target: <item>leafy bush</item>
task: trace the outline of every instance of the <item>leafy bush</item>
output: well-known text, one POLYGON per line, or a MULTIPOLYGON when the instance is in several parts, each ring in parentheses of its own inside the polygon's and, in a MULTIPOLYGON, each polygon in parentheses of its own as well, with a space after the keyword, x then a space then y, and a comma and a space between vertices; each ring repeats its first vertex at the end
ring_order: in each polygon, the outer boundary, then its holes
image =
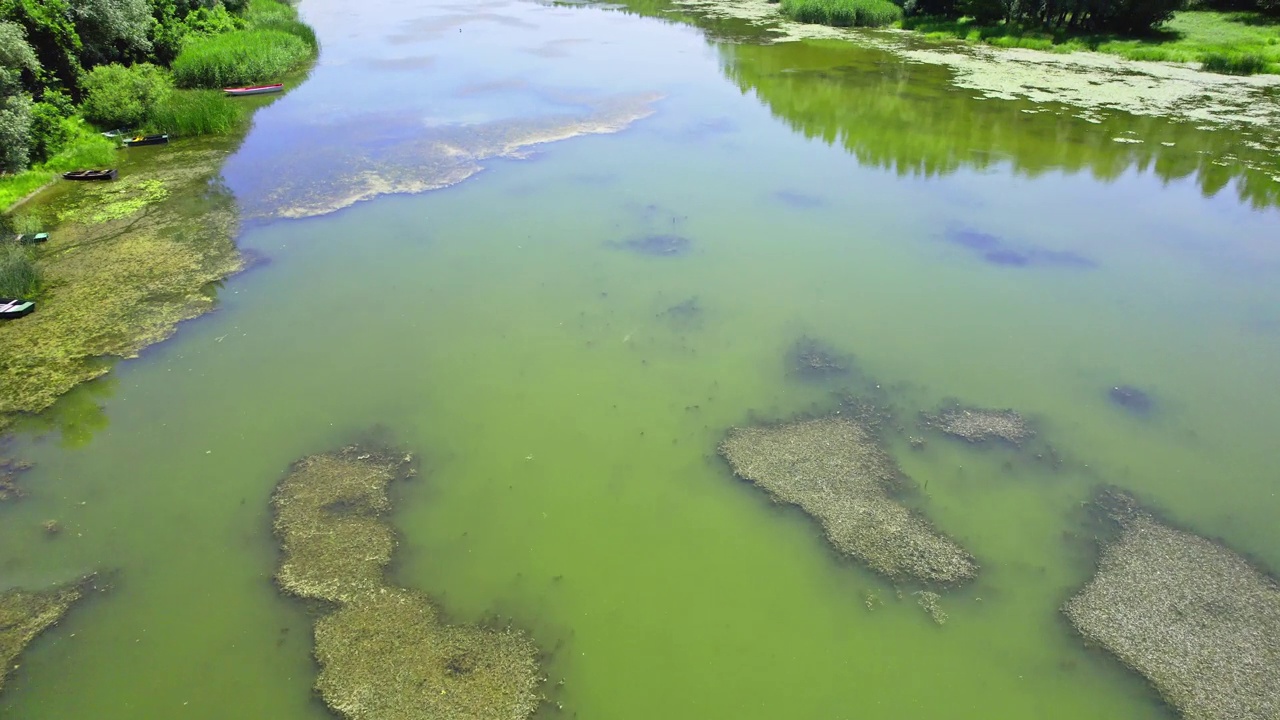
POLYGON ((41 275, 29 252, 21 246, 10 242, 0 245, 0 297, 17 298, 28 297, 36 292, 40 286, 41 275))
POLYGON ((230 101, 220 91, 208 90, 177 90, 153 109, 146 126, 150 132, 165 133, 176 136, 192 136, 228 132, 240 126, 246 118, 243 105, 230 101))
POLYGON ((218 88, 263 82, 277 78, 301 66, 312 57, 313 49, 304 40, 293 34, 278 29, 254 29, 189 40, 171 66, 178 86, 189 88, 218 88))
POLYGON ((781 0, 781 12, 800 22, 823 24, 841 27, 857 26, 872 27, 886 25, 901 19, 903 15, 902 9, 888 0, 781 0))
POLYGON ((70 97, 65 93, 53 89, 45 92, 41 100, 32 105, 30 157, 31 162, 42 162, 61 151, 77 133, 78 121, 74 119, 75 109, 70 97))
POLYGON ((113 64, 96 67, 84 79, 85 94, 82 109, 86 119, 109 128, 133 127, 141 123, 151 110, 171 92, 172 84, 167 74, 159 67, 146 63, 142 63, 128 67, 113 64))
POLYGON ((1259 55, 1250 53, 1240 54, 1209 53, 1203 58, 1202 69, 1211 72, 1234 75, 1250 75, 1262 72, 1267 68, 1267 60, 1259 55))

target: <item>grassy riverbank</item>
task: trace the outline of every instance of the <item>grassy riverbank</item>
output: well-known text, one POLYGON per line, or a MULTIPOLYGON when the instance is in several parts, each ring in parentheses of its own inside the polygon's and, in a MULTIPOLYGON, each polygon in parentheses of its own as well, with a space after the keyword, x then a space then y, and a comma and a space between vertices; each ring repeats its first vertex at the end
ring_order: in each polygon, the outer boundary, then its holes
POLYGON ((1113 34, 1091 34, 1062 31, 1053 32, 1006 23, 981 24, 970 18, 952 19, 923 17, 907 18, 901 26, 936 38, 955 38, 1009 48, 1027 48, 1057 52, 1096 51, 1138 60, 1201 63, 1206 70, 1236 74, 1280 73, 1280 20, 1252 12, 1183 11, 1145 37, 1123 37, 1113 34))

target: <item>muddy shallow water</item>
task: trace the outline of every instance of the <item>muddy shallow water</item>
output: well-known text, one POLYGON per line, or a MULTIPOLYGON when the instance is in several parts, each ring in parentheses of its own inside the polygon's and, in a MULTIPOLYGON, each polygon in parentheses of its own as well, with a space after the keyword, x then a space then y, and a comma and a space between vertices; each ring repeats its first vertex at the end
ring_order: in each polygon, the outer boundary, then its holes
POLYGON ((393 490, 398 541, 389 580, 433 597, 450 622, 522 627, 545 653, 546 694, 577 718, 1171 718, 1142 680, 1079 640, 1058 610, 1091 576, 1095 549, 1082 505, 1102 482, 1126 488, 1182 527, 1221 540, 1267 567, 1280 567, 1273 422, 1280 413, 1280 245, 1276 160, 1259 138, 1157 116, 975 95, 944 67, 838 41, 730 44, 752 31, 715 17, 695 25, 609 7, 306 0, 301 9, 325 47, 308 82, 262 111, 223 176, 249 219, 240 246, 271 261, 216 288, 220 309, 66 398, 3 452, 36 462, 20 480, 29 497, 0 506, 0 587, 40 588, 112 570, 111 591, 92 596, 32 646, 0 697, 3 718, 321 718, 307 608, 275 589, 279 546, 271 531, 270 494, 294 460, 372 438, 422 458, 419 476, 393 490), (978 578, 933 600, 920 586, 897 586, 830 549, 818 524, 735 477, 716 451, 729 427, 833 410, 840 390, 869 393, 896 413, 883 427, 884 445, 914 489, 905 501, 978 560, 978 578), (1019 410, 1036 428, 1035 444, 974 446, 916 426, 918 412, 955 404, 1019 410), (795 373, 793 348, 806 337, 832 348, 853 370, 812 379, 795 373), (650 236, 684 238, 679 254, 619 251, 650 236), (1109 397, 1114 387, 1142 388, 1151 412, 1132 413, 1109 397), (434 167, 469 170, 436 183, 434 167), (354 176, 324 173, 329 158, 354 176))

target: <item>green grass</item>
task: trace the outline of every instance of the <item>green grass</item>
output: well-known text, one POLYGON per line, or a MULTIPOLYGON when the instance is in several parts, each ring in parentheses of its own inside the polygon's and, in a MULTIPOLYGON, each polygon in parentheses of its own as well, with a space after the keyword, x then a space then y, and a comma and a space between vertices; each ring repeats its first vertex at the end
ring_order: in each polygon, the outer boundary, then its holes
POLYGON ((314 57, 315 49, 296 34, 278 29, 247 29, 195 40, 185 46, 172 65, 172 71, 177 85, 184 88, 218 88, 272 81, 301 66, 314 57))
POLYGON ((247 119, 245 106, 226 97, 221 91, 209 90, 178 90, 173 92, 152 111, 145 124, 147 131, 153 133, 164 133, 177 137, 182 137, 226 133, 241 127, 247 119))
POLYGON ((1073 34, 1007 24, 980 25, 969 19, 908 18, 901 23, 904 28, 916 30, 938 38, 956 38, 1003 47, 1018 47, 1060 52, 1071 52, 1089 50, 1117 55, 1133 60, 1200 63, 1204 70, 1234 74, 1280 73, 1280 24, 1251 12, 1183 11, 1151 35, 1137 38, 1128 38, 1107 34, 1073 34))
POLYGON ((29 297, 35 294, 39 287, 41 277, 30 252, 25 248, 12 242, 0 244, 0 297, 14 298, 29 297))
POLYGON ((0 176, 0 208, 7 208, 57 177, 59 173, 76 169, 109 167, 116 159, 116 147, 113 142, 103 137, 85 122, 79 121, 77 128, 77 135, 68 141, 64 149, 45 162, 21 173, 0 176))
POLYGON ((314 31, 310 26, 298 20, 296 10, 293 6, 273 0, 252 0, 245 15, 250 29, 279 30, 297 36, 305 42, 314 50, 318 50, 319 43, 314 31))
POLYGON ((901 20, 903 16, 901 8, 888 0, 781 0, 781 12, 789 17, 800 22, 829 25, 839 27, 874 27, 886 25, 901 20))

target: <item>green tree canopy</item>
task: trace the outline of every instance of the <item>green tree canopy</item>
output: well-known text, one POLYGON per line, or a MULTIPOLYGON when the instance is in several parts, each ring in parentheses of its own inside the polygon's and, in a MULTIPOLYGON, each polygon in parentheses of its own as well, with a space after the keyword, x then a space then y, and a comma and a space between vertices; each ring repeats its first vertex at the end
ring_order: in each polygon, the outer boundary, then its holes
POLYGON ((146 0, 72 0, 71 5, 76 29, 83 45, 80 58, 83 65, 91 66, 108 62, 140 58, 151 50, 150 35, 153 23, 151 7, 146 0))

